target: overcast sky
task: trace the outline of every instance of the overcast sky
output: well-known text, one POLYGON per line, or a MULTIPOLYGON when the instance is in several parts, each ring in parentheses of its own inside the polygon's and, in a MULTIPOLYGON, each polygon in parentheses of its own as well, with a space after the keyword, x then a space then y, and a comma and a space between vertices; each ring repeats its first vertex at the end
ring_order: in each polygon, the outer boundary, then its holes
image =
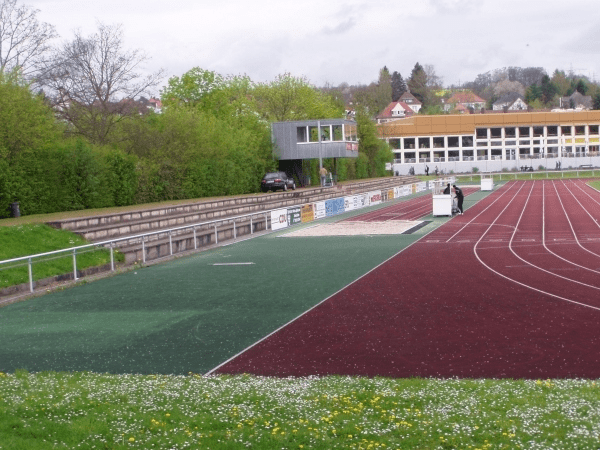
POLYGON ((271 81, 278 74, 289 72, 295 76, 306 76, 314 85, 365 84, 376 81, 380 67, 386 66, 407 79, 416 62, 433 65, 446 86, 472 80, 480 73, 507 66, 544 67, 550 76, 555 69, 573 70, 596 80, 600 79, 600 0, 347 0, 307 0, 291 2, 279 0, 99 0, 25 0, 22 2, 40 10, 39 19, 54 25, 62 39, 70 39, 77 27, 85 34, 93 33, 98 22, 123 24, 127 48, 141 48, 152 58, 147 67, 152 71, 163 67, 169 76, 179 75, 196 66, 223 74, 247 74, 253 81, 271 81))

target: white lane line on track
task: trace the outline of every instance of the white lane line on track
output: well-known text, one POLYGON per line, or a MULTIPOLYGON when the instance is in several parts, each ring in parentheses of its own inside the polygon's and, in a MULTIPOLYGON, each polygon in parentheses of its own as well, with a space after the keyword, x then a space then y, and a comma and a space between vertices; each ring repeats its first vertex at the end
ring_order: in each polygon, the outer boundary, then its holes
MULTIPOLYGON (((485 234, 494 224, 514 199, 517 196, 515 195, 506 206, 498 215, 494 221, 482 236, 477 242, 473 248, 474 253, 479 262, 485 267, 492 272, 503 278, 512 282, 519 285, 529 289, 549 296, 557 299, 581 306, 589 308, 595 310, 600 311, 600 307, 593 306, 570 299, 545 291, 539 289, 516 280, 505 275, 492 268, 485 263, 479 256, 477 252, 477 246, 485 234)), ((506 266, 509 267, 519 267, 517 266, 506 266)), ((519 189, 518 194, 521 189, 519 189)))
POLYGON ((209 371, 204 375, 207 376, 212 374, 217 370, 244 353, 267 339, 299 319, 328 300, 368 275, 397 256, 404 251, 422 240, 428 235, 440 227, 435 227, 420 238, 405 247, 375 267, 324 299, 288 322, 270 333, 233 356, 209 371))
MULTIPOLYGON (((584 250, 600 258, 600 255, 582 246, 578 238, 564 207, 563 203, 559 196, 558 196, 566 216, 570 226, 572 232, 576 239, 579 246, 584 250)), ((580 206, 600 229, 600 225, 597 221, 581 203, 577 197, 573 193, 569 188, 563 180, 563 185, 577 202, 580 206)), ((555 186, 553 180, 553 184, 558 195, 558 191, 555 186)))
MULTIPOLYGON (((600 290, 600 287, 581 282, 577 280, 572 279, 559 275, 541 267, 534 264, 526 260, 517 254, 514 250, 512 245, 513 239, 524 214, 530 199, 532 191, 535 186, 535 181, 530 190, 528 197, 521 213, 518 220, 517 225, 509 243, 509 248, 512 253, 519 259, 527 264, 530 264, 532 267, 556 277, 579 284, 583 286, 589 287, 593 289, 600 290)), ((542 186, 544 184, 542 181, 542 186)))
MULTIPOLYGON (((560 203, 564 214, 569 224, 571 231, 572 236, 574 237, 575 241, 579 247, 588 252, 596 256, 600 256, 599 255, 584 247, 582 245, 573 226, 571 221, 558 192, 556 185, 554 181, 551 181, 558 199, 560 203)), ((565 261, 568 263, 592 272, 600 274, 600 272, 596 270, 580 265, 574 262, 562 257, 554 252, 547 248, 546 244, 545 231, 545 194, 543 197, 543 243, 544 247, 547 251, 560 259, 565 261)), ((580 203, 580 205, 585 211, 585 209, 580 203)), ((572 196, 574 197, 573 193, 570 191, 572 196)), ((564 241, 566 239, 559 239, 564 241)), ((574 242, 571 239, 570 242, 574 242)), ((568 189, 566 185, 564 186, 568 189)), ((557 239, 553 239, 556 241, 557 239)))
POLYGON ((462 227, 445 242, 448 243, 457 235, 469 225, 471 224, 488 209, 497 201, 510 191, 512 187, 516 185, 516 183, 512 183, 507 189, 491 203, 482 211, 476 216, 468 222, 462 227))

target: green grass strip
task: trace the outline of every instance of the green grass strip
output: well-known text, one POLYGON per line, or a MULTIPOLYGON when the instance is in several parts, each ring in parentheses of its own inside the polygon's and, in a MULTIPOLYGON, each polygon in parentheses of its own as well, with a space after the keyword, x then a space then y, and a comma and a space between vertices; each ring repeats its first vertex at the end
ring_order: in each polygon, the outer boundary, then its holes
MULTIPOLYGON (((24 225, 0 227, 0 261, 7 260, 24 256, 49 252, 89 244, 85 239, 69 231, 56 229, 42 224, 26 224, 24 225)), ((65 253, 59 256, 50 256, 33 260, 33 279, 36 280, 72 272, 73 268, 73 262, 72 253, 65 253)), ((29 282, 27 263, 21 262, 9 265, 0 265, 0 288, 29 282)), ((77 256, 77 266, 79 270, 91 267, 104 265, 110 262, 110 252, 105 249, 86 249, 79 252, 77 256)), ((124 261, 124 255, 115 252, 115 260, 124 261)))
POLYGON ((281 379, 246 376, 229 377, 113 375, 86 373, 29 373, 21 371, 11 375, 0 374, 0 449, 102 448, 121 449, 127 448, 294 449, 483 449, 511 448, 596 449, 600 438, 600 387, 594 380, 490 380, 358 378, 354 377, 294 378, 281 379))

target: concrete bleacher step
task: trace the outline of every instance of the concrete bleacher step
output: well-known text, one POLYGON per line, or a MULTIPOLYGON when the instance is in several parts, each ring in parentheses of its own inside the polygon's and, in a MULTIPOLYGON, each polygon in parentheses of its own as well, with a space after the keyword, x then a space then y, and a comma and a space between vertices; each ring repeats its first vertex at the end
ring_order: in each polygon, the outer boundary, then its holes
POLYGON ((212 246, 219 242, 232 239, 257 232, 263 232, 269 227, 270 219, 260 212, 320 201, 341 196, 356 194, 420 181, 417 177, 404 176, 361 181, 325 188, 320 187, 268 194, 235 197, 110 214, 57 221, 49 224, 55 227, 69 230, 81 235, 92 242, 131 237, 118 243, 117 247, 125 256, 127 264, 158 258, 172 254, 212 246), (195 229, 189 228, 168 232, 169 229, 208 222, 213 220, 220 220, 215 229, 215 225, 198 225, 195 229), (250 218, 233 220, 234 216, 256 213, 250 218), (140 238, 134 236, 150 232, 159 232, 144 238, 144 243, 140 238))

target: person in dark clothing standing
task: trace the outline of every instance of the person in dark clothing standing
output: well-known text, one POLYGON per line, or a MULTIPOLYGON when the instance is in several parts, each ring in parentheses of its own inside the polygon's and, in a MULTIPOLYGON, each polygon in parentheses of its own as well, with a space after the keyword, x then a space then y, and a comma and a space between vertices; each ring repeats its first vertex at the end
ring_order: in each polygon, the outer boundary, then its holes
POLYGON ((455 192, 457 200, 457 206, 460 211, 460 214, 463 215, 463 205, 464 195, 462 190, 455 185, 453 185, 455 192))
POLYGON ((429 174, 429 168, 426 164, 425 169, 425 173, 427 177, 429 174))
POLYGON ((445 195, 449 195, 451 193, 450 184, 448 183, 446 188, 444 189, 443 194, 445 195))

